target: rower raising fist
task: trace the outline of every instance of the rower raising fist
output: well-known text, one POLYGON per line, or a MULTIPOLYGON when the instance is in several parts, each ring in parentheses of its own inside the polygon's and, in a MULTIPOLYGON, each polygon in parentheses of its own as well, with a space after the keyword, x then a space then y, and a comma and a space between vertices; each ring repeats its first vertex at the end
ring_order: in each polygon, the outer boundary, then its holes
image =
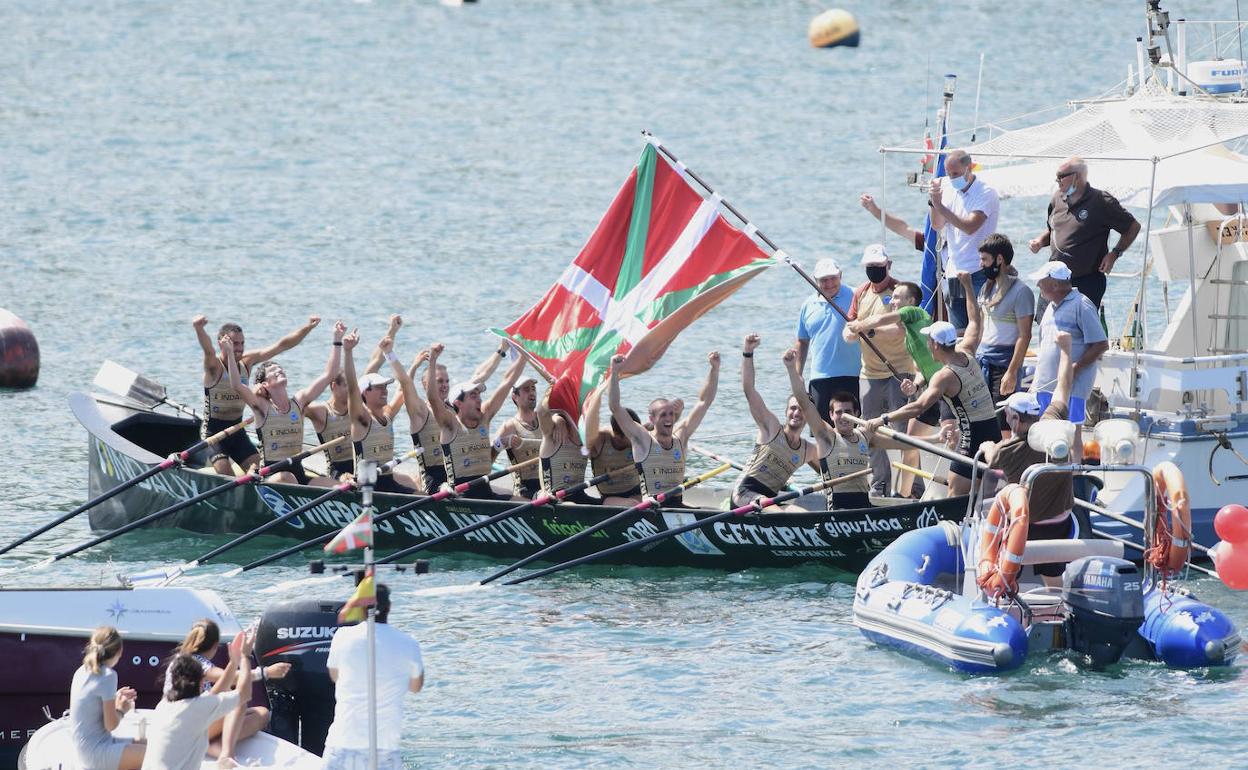
POLYGON ((744 338, 743 349, 743 353, 751 353, 757 349, 761 342, 761 337, 756 333, 750 333, 744 338))
POLYGON ((346 328, 345 323, 341 320, 336 320, 333 331, 333 339, 334 343, 341 343, 346 333, 346 328))
POLYGON ((354 329, 350 333, 345 335, 342 339, 344 348, 349 351, 354 349, 358 344, 359 341, 358 330, 354 329))
POLYGON ((799 359, 797 351, 793 348, 788 348, 782 356, 782 360, 786 366, 791 369, 797 369, 798 361, 799 359))
POLYGON ((438 342, 431 346, 430 351, 430 359, 435 358, 443 353, 445 347, 443 343, 438 342))
POLYGON ((711 351, 708 355, 708 361, 712 369, 718 369, 720 364, 720 353, 717 351, 711 351))
POLYGON ((308 317, 308 321, 304 328, 310 331, 310 330, 314 328, 319 324, 321 320, 320 316, 316 315, 312 315, 308 317))
POLYGON ((378 348, 385 356, 392 352, 394 342, 393 337, 387 336, 378 341, 378 348))
POLYGON ((208 321, 207 316, 200 314, 193 317, 192 324, 193 328, 199 330, 205 328, 208 321))
POLYGON ((402 319, 399 314, 395 314, 390 317, 388 330, 386 336, 392 338, 395 336, 402 325, 402 319))

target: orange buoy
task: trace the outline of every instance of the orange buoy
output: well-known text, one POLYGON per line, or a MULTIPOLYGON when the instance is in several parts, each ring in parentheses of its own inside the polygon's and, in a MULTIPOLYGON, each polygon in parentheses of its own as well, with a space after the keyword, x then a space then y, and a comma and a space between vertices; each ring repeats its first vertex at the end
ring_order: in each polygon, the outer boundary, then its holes
POLYGON ((37 382, 40 365, 38 344, 32 331, 19 317, 0 307, 0 387, 11 388, 32 388, 37 382))
POLYGON ((841 9, 831 9, 820 14, 810 21, 808 32, 808 39, 811 47, 826 48, 843 46, 856 48, 860 42, 860 31, 857 21, 848 11, 841 9))

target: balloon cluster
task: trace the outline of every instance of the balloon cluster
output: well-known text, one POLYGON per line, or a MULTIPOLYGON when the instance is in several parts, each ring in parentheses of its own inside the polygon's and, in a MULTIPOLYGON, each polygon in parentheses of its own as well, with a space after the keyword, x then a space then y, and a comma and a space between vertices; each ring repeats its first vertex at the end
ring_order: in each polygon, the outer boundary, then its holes
POLYGON ((1220 579, 1229 587, 1238 590, 1248 590, 1248 507, 1237 504, 1229 504, 1220 508, 1215 517, 1214 524, 1215 530, 1221 541, 1210 551, 1220 579))

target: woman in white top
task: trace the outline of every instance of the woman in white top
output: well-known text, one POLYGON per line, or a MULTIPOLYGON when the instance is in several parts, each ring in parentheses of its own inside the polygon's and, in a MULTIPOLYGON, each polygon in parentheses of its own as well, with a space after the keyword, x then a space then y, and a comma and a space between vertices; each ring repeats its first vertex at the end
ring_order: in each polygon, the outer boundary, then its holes
POLYGON ((71 733, 78 762, 82 770, 137 770, 143 763, 145 746, 112 735, 125 713, 134 708, 136 693, 131 687, 118 688, 116 671, 112 670, 121 657, 123 645, 119 632, 111 626, 103 626, 96 629, 84 651, 82 665, 73 676, 70 700, 71 733))
MULTIPOLYGON (((217 667, 211 662, 217 653, 220 640, 220 631, 216 623, 206 618, 196 622, 177 650, 166 671, 164 690, 166 700, 170 700, 174 687, 174 673, 173 664, 179 657, 186 656, 200 666, 203 693, 222 688, 228 690, 234 685, 228 670, 217 667)), ((244 698, 238 703, 236 708, 214 720, 207 728, 207 736, 214 741, 212 751, 218 755, 223 765, 229 768, 236 742, 262 730, 268 724, 269 710, 263 707, 247 707, 248 699, 244 698)), ((289 663, 282 662, 248 671, 249 680, 269 678, 274 679, 284 678, 291 668, 289 663)))
MULTIPOLYGON (((169 690, 156 709, 147 734, 148 744, 142 770, 199 770, 209 748, 209 728, 228 714, 236 712, 250 700, 252 684, 250 657, 253 641, 248 633, 238 635, 229 647, 229 663, 211 690, 204 693, 203 686, 205 676, 202 663, 190 654, 177 654, 169 667, 169 690), (230 689, 237 682, 237 690, 230 689)), ((223 752, 218 754, 220 767, 228 768, 239 767, 232 758, 223 752)))

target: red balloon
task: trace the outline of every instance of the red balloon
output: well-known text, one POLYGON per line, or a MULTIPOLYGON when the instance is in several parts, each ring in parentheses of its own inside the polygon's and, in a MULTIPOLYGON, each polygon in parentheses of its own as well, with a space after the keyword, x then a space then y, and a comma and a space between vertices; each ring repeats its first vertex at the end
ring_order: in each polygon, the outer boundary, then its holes
POLYGON ((1248 507, 1238 504, 1228 504, 1219 509, 1215 517, 1214 524, 1215 529, 1220 539, 1226 542, 1244 545, 1248 545, 1248 507))
POLYGON ((1248 544, 1243 543, 1237 544, 1224 541, 1217 544, 1214 549, 1216 555, 1214 560, 1216 565, 1218 575, 1225 585, 1236 590, 1248 590, 1248 544))

